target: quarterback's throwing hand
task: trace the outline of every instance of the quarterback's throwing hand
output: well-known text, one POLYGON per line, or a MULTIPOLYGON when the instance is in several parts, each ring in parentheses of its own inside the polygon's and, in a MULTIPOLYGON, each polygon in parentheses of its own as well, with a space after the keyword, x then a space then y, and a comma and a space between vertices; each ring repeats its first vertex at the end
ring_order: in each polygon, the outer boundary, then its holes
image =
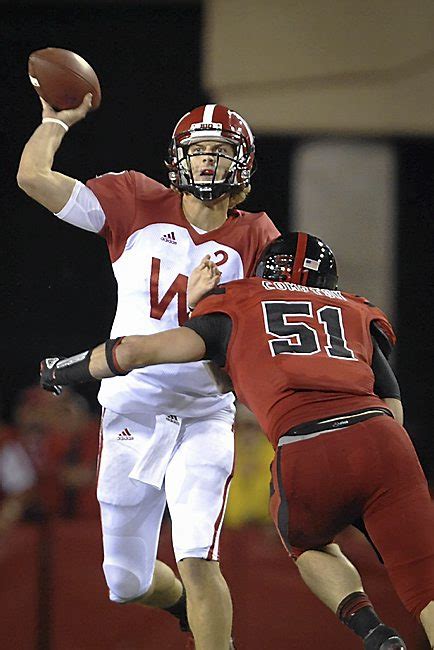
POLYGON ((62 387, 56 384, 55 374, 57 363, 64 357, 55 357, 53 358, 47 358, 41 361, 40 366, 40 384, 43 389, 53 393, 56 395, 60 395, 62 391, 62 387))
POLYGON ((92 105, 92 94, 87 92, 82 102, 76 109, 68 109, 57 111, 50 106, 41 96, 40 99, 42 106, 42 118, 56 118, 63 122, 69 127, 81 120, 85 118, 87 114, 90 110, 92 105))
POLYGON ((187 295, 188 305, 190 309, 194 308, 201 298, 216 287, 220 281, 221 273, 215 263, 211 261, 210 255, 206 255, 201 261, 199 265, 192 271, 188 280, 187 295))

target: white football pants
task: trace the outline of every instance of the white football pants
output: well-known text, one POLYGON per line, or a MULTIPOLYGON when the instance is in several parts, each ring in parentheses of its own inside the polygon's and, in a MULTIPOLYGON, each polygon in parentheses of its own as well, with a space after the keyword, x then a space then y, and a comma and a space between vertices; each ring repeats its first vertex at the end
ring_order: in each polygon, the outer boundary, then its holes
MULTIPOLYGON (((110 593, 110 600, 123 602, 140 597, 149 589, 152 580, 162 519, 167 501, 172 523, 172 539, 176 561, 190 557, 217 560, 219 541, 234 462, 233 408, 202 418, 185 418, 180 420, 175 442, 165 469, 164 481, 160 489, 129 476, 145 451, 156 444, 155 438, 151 441, 155 426, 155 417, 145 414, 128 417, 105 410, 102 419, 103 442, 98 483, 98 494, 101 510, 104 556, 103 568, 110 593)), ((158 459, 158 447, 155 451, 158 459)))

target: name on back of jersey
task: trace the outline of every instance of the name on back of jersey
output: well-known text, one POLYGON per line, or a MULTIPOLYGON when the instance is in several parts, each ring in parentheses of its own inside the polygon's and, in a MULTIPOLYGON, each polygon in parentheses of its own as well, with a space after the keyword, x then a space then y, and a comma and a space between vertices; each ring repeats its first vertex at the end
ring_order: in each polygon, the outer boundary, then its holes
POLYGON ((263 288, 267 290, 286 290, 296 292, 312 293, 316 295, 319 295, 344 301, 347 301, 340 291, 334 290, 315 288, 317 287, 309 287, 284 281, 263 281, 262 284, 263 288))

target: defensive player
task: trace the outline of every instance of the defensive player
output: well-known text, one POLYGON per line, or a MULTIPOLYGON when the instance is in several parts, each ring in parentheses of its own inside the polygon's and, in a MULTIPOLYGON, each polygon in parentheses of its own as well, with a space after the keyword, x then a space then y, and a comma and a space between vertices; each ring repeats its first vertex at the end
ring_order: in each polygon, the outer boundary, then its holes
POLYGON ((331 250, 322 241, 304 233, 294 233, 269 245, 256 271, 259 277, 224 284, 199 303, 192 319, 181 328, 151 336, 119 338, 73 359, 42 364, 42 380, 47 388, 77 380, 105 377, 149 364, 211 359, 229 373, 239 399, 253 411, 276 451, 272 467, 273 489, 271 509, 276 527, 308 587, 361 638, 368 650, 402 650, 405 646, 398 633, 381 622, 363 589, 359 574, 333 542, 337 533, 361 516, 370 535, 381 554, 392 583, 406 608, 421 620, 430 641, 434 646, 434 511, 425 479, 409 437, 403 428, 399 387, 385 356, 394 341, 394 333, 385 315, 363 298, 338 291, 336 264, 331 250))
MULTIPOLYGON (((221 394, 209 363, 200 362, 178 367, 171 365, 138 371, 102 384, 99 399, 103 407, 102 424, 103 438, 98 487, 103 533, 104 571, 112 600, 119 603, 137 602, 171 611, 186 626, 183 587, 170 568, 156 560, 159 533, 166 500, 171 514, 174 551, 188 600, 188 620, 198 650, 221 650, 229 647, 232 613, 230 594, 218 566, 219 539, 233 466, 233 394, 221 394)), ((87 115, 92 100, 89 94, 78 109, 56 112, 43 102, 43 119, 23 150, 17 184, 29 195, 65 221, 105 237, 118 286, 118 305, 111 335, 155 333, 182 324, 187 317, 186 279, 202 258, 214 260, 226 281, 250 275, 264 246, 279 233, 265 213, 252 214, 235 208, 249 192, 254 160, 254 141, 249 125, 239 114, 223 106, 211 104, 194 109, 181 118, 174 129, 167 162, 170 189, 136 171, 106 174, 84 183, 52 170, 54 156, 69 128, 87 115)))

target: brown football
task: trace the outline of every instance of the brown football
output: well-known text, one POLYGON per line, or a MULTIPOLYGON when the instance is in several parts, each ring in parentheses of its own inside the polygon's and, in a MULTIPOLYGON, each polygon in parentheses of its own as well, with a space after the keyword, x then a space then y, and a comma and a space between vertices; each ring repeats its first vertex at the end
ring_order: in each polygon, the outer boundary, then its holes
POLYGON ((28 62, 28 72, 31 83, 38 94, 55 110, 60 110, 78 107, 87 93, 91 92, 93 96, 92 101, 92 110, 98 109, 101 101, 101 91, 99 81, 96 74, 90 65, 79 55, 71 51, 59 48, 50 47, 31 52, 28 62))

